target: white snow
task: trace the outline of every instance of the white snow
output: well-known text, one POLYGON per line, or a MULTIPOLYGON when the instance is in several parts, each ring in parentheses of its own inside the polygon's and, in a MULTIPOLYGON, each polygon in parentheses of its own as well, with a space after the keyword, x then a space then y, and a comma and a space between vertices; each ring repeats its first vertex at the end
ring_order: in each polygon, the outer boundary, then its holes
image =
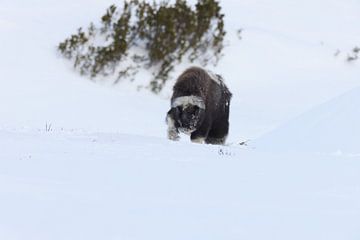
POLYGON ((168 141, 162 138, 117 134, 89 134, 58 132, 2 132, 0 136, 1 151, 0 190, 0 239, 45 239, 180 239, 353 239, 359 239, 360 187, 360 162, 358 158, 300 155, 295 156, 262 154, 234 147, 219 147, 168 141))
POLYGON ((310 111, 303 114, 279 128, 271 132, 256 140, 254 144, 258 149, 274 151, 294 151, 336 154, 360 155, 360 110, 359 106, 360 100, 360 88, 356 88, 317 107, 310 111))
MULTIPOLYGON (((56 45, 82 26, 86 27, 91 21, 96 22, 113 1, 107 0, 27 0, 2 0, 0 6, 0 239, 12 240, 117 239, 125 240, 174 239, 277 239, 299 239, 360 240, 360 135, 359 88, 360 62, 346 63, 345 58, 352 48, 360 44, 360 28, 356 25, 360 20, 360 4, 357 0, 250 1, 225 0, 221 2, 225 15, 227 35, 224 56, 218 66, 208 66, 212 72, 221 74, 234 95, 231 104, 229 146, 215 146, 192 144, 185 135, 179 143, 166 140, 165 116, 170 104, 172 80, 158 97, 145 90, 137 91, 137 85, 152 76, 144 70, 133 83, 124 81, 115 86, 105 80, 96 82, 78 76, 70 64, 56 53, 56 45), (249 139, 248 146, 236 144, 249 139), (242 29, 239 40, 238 29, 242 29)), ((183 63, 173 72, 174 79, 190 65, 183 63)))

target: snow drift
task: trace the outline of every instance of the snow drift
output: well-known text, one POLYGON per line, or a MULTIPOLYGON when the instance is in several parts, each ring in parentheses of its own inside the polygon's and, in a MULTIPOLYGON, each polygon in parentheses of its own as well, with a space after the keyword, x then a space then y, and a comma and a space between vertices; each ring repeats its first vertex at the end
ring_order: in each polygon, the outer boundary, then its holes
POLYGON ((284 151, 291 150, 295 150, 311 152, 360 155, 360 88, 356 88, 319 106, 310 111, 305 113, 293 120, 260 138, 254 142, 255 146, 260 149, 284 151))

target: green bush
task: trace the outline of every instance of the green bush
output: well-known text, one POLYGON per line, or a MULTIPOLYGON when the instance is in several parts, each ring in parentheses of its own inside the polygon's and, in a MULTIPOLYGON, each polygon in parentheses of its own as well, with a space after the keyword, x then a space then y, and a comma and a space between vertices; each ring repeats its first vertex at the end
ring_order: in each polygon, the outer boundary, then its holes
POLYGON ((152 91, 159 92, 167 80, 176 63, 181 62, 185 56, 192 62, 196 60, 204 66, 211 62, 215 64, 219 61, 223 48, 223 42, 225 34, 224 25, 224 16, 217 0, 199 0, 194 8, 188 5, 185 0, 178 0, 173 4, 166 2, 150 4, 144 1, 130 0, 124 2, 123 8, 119 10, 115 5, 110 6, 102 17, 99 28, 92 23, 85 31, 81 27, 78 32, 59 44, 58 49, 64 57, 73 61, 75 67, 83 75, 87 75, 91 77, 116 75, 115 83, 124 78, 131 78, 142 68, 150 69, 154 77, 150 81, 149 86, 152 91))

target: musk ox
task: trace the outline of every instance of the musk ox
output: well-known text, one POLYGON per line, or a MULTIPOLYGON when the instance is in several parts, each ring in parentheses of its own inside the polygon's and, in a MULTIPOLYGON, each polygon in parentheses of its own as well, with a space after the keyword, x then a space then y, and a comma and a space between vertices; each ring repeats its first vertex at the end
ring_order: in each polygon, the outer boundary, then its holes
POLYGON ((171 100, 171 108, 167 113, 166 121, 168 126, 168 138, 172 140, 179 140, 179 132, 190 134, 191 141, 199 143, 216 144, 224 144, 229 131, 229 114, 230 100, 232 95, 226 86, 221 76, 197 67, 191 67, 181 74, 178 78, 173 88, 173 94, 171 100))

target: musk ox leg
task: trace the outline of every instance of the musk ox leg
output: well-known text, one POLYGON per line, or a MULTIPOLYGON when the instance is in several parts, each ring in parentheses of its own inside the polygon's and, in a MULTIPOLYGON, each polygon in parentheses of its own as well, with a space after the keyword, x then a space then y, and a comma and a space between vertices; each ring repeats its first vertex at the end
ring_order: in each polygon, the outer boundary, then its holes
POLYGON ((195 131, 191 134, 191 141, 195 143, 204 143, 204 142, 208 135, 210 128, 210 124, 209 122, 205 120, 201 126, 195 131))
POLYGON ((204 143, 205 139, 204 137, 199 137, 197 138, 192 139, 194 138, 191 139, 191 140, 193 143, 197 143, 201 144, 204 143))
POLYGON ((226 100, 224 111, 218 119, 214 122, 213 123, 205 141, 208 144, 212 144, 223 145, 225 144, 229 129, 229 123, 230 97, 226 100))
POLYGON ((220 145, 224 145, 226 141, 227 135, 222 138, 215 138, 209 137, 205 139, 206 144, 220 145))
POLYGON ((211 128, 207 137, 205 140, 205 143, 209 144, 224 145, 228 134, 229 127, 229 123, 226 119, 226 121, 218 122, 213 124, 212 128, 211 128))
POLYGON ((178 129, 176 125, 176 121, 174 119, 173 113, 172 109, 167 113, 166 122, 168 126, 167 135, 168 135, 168 139, 175 141, 180 140, 179 133, 178 129))

